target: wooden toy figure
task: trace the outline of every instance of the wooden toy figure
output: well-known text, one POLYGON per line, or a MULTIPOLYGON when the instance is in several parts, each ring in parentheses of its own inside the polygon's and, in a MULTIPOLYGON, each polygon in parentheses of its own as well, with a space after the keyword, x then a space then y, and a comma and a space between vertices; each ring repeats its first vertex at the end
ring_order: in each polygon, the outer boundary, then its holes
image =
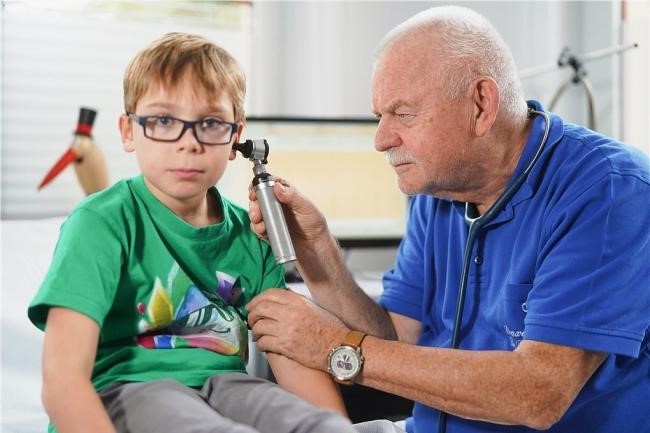
POLYGON ((108 186, 108 178, 106 161, 101 151, 94 141, 91 134, 92 128, 95 118, 97 112, 93 109, 82 107, 80 109, 79 118, 75 132, 73 141, 70 147, 60 158, 47 174, 38 187, 39 190, 48 184, 66 167, 73 161, 76 175, 82 188, 87 195, 102 190, 108 186))

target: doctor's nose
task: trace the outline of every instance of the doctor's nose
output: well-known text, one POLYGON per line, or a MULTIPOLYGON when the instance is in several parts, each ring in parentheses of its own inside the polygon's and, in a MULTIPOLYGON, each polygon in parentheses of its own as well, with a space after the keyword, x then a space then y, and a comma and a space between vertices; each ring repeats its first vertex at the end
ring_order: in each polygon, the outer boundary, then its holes
POLYGON ((401 140, 399 137, 391 127, 385 117, 382 117, 379 121, 375 134, 374 145, 375 149, 380 152, 384 152, 388 150, 393 147, 399 146, 401 144, 401 140))

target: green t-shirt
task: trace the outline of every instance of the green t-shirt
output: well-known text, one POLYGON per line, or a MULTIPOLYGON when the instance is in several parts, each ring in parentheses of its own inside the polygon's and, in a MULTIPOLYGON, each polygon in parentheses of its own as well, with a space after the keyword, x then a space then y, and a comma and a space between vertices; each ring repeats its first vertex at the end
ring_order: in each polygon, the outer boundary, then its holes
POLYGON ((98 391, 117 381, 148 381, 171 377, 188 386, 201 386, 208 377, 221 373, 245 371, 248 338, 245 305, 265 288, 285 286, 283 268, 275 263, 270 247, 250 232, 248 212, 219 195, 215 187, 209 191, 215 195, 223 210, 223 222, 198 229, 184 221, 149 193, 142 176, 118 182, 110 188, 87 198, 71 213, 62 226, 51 265, 35 298, 28 309, 28 317, 38 328, 44 329, 48 307, 61 306, 83 313, 97 322, 100 327, 100 339, 92 377, 93 384, 98 391))

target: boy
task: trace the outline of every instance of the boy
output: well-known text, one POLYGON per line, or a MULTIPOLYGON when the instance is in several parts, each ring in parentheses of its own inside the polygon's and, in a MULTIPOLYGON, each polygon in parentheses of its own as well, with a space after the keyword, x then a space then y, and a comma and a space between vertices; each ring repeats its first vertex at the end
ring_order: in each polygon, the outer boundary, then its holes
POLYGON ((265 288, 284 286, 283 269, 275 263, 270 248, 250 231, 247 212, 221 196, 215 187, 235 153, 232 147, 240 138, 244 122, 245 77, 233 58, 225 51, 202 37, 171 32, 139 53, 128 66, 124 79, 125 112, 118 121, 124 150, 135 152, 142 175, 118 182, 110 188, 87 198, 70 215, 63 225, 50 269, 28 311, 30 320, 45 331, 43 362, 43 403, 57 432, 258 432, 355 432, 347 418, 330 409, 346 413, 339 392, 326 373, 309 370, 279 355, 268 354, 272 370, 285 391, 272 383, 244 375, 248 340, 245 305, 265 288), (313 406, 292 393, 326 409, 313 406))

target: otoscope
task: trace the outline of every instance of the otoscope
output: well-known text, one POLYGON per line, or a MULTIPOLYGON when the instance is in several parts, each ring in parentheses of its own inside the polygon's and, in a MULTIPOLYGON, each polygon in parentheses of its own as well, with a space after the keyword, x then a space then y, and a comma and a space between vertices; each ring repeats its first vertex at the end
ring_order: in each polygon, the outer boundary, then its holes
POLYGON ((297 260, 282 208, 273 191, 273 186, 276 182, 274 177, 266 171, 267 158, 269 151, 269 146, 266 139, 247 140, 243 143, 237 143, 232 147, 254 163, 253 170, 254 176, 252 184, 257 197, 271 247, 277 263, 281 264, 297 260))

